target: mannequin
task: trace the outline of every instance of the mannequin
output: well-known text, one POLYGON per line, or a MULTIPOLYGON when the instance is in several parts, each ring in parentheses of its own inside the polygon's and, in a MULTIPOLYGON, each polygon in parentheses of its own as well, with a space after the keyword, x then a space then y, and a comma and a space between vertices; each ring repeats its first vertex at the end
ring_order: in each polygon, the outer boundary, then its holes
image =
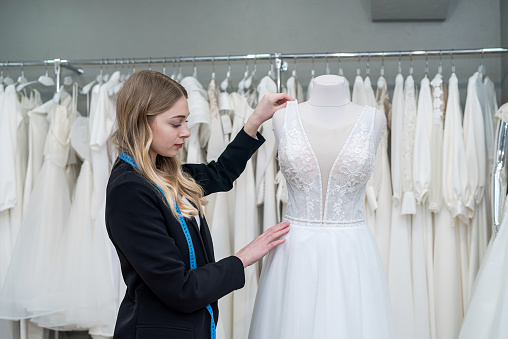
POLYGON ((325 75, 313 79, 313 89, 308 101, 300 104, 294 101, 288 103, 286 109, 277 111, 272 121, 275 139, 278 144, 278 161, 288 189, 288 203, 283 219, 291 223, 291 232, 286 236, 284 245, 270 252, 263 265, 249 332, 249 339, 285 339, 366 338, 395 339, 395 328, 386 278, 378 248, 364 215, 365 191, 374 166, 377 149, 385 124, 385 115, 373 107, 357 105, 349 102, 344 77, 325 75))
MULTIPOLYGON (((308 101, 299 104, 298 108, 304 130, 321 169, 323 202, 325 200, 329 174, 334 162, 350 134, 364 107, 353 103, 349 99, 347 94, 348 90, 344 77, 335 75, 324 75, 316 77, 313 81, 313 89, 308 101)), ((272 120, 273 128, 277 143, 279 143, 284 122, 285 108, 276 112, 272 120)), ((382 134, 386 121, 384 114, 376 109, 375 122, 376 139, 378 143, 382 134)))

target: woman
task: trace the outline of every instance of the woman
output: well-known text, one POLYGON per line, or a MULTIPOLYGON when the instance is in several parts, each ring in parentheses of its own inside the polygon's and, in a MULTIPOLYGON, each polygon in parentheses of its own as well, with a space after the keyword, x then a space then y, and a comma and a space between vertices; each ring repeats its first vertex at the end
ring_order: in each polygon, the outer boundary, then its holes
POLYGON ((106 222, 108 233, 118 253, 127 290, 125 297, 121 304, 115 329, 115 339, 194 338, 214 338, 218 318, 217 299, 244 286, 244 268, 254 263, 285 240, 280 237, 289 231, 288 223, 281 223, 270 228, 233 256, 215 262, 210 232, 203 214, 204 195, 231 189, 234 181, 243 171, 248 160, 265 139, 257 131, 261 123, 271 118, 276 110, 286 106, 286 100, 293 100, 284 94, 269 94, 263 98, 241 131, 216 161, 208 164, 180 164, 176 156, 189 134, 186 122, 189 112, 186 91, 181 85, 161 73, 143 70, 131 75, 118 95, 116 113, 117 129, 112 140, 120 153, 108 181, 106 207, 106 222))

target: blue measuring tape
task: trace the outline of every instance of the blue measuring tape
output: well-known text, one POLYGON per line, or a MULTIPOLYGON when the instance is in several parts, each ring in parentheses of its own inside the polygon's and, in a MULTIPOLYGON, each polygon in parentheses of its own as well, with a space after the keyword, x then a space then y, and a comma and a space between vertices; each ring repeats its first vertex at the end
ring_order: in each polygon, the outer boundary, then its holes
MULTIPOLYGON (((186 239, 188 245, 190 260, 190 269, 192 270, 197 268, 196 259, 194 248, 191 236, 188 227, 184 218, 178 206, 175 201, 174 204, 178 215, 178 219, 186 239)), ((211 339, 215 339, 216 336, 215 331, 216 331, 215 326, 213 311, 209 303, 206 307, 211 317, 211 327, 210 325, 211 333, 211 339)), ((124 161, 130 164, 137 169, 139 169, 135 162, 133 158, 129 155, 124 153, 119 153, 119 157, 124 161)), ((165 195, 161 188, 156 184, 154 183, 162 194, 165 198, 165 195)))

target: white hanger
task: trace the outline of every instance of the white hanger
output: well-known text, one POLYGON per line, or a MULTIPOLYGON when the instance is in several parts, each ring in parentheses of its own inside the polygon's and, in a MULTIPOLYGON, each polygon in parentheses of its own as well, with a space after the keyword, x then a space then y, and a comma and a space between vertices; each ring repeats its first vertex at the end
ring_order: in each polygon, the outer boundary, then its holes
POLYGON ((212 72, 211 79, 214 80, 215 80, 216 73, 215 70, 215 59, 216 58, 212 57, 212 72))
POLYGON ((231 80, 230 78, 231 74, 231 70, 230 57, 228 57, 228 68, 226 76, 226 78, 221 82, 220 87, 223 92, 228 92, 228 94, 231 90, 231 80))
POLYGON ((181 81, 183 78, 181 63, 181 59, 180 57, 178 62, 179 72, 176 77, 176 81, 181 82, 181 81))
POLYGON ((165 75, 166 75, 166 59, 164 56, 163 61, 162 73, 165 75))
POLYGON ((442 51, 440 51, 440 57, 438 69, 438 73, 442 73, 442 51))
POLYGON ((197 67, 195 61, 195 57, 193 57, 193 77, 197 79, 197 67))
POLYGON ((452 64, 451 69, 452 73, 456 73, 454 72, 456 71, 455 64, 453 56, 453 49, 450 53, 451 61, 451 66, 452 64))
POLYGON ((384 63, 384 59, 385 55, 383 51, 382 58, 382 63, 380 71, 380 76, 383 76, 384 77, 385 72, 384 63))
POLYGON ((176 60, 174 57, 172 61, 173 63, 173 72, 171 76, 170 77, 171 79, 176 80, 176 60))
POLYGON ((360 62, 361 57, 360 52, 358 52, 357 67, 357 76, 360 76, 361 75, 360 62))
POLYGON ((339 70, 338 75, 340 76, 344 76, 344 72, 343 70, 340 56, 338 56, 338 62, 339 70))
POLYGON ((294 61, 292 73, 292 77, 296 78, 295 79, 297 78, 296 65, 296 55, 294 58, 294 61))
POLYGON ((20 83, 16 88, 16 91, 19 92, 26 88, 28 86, 34 84, 39 83, 47 87, 55 85, 54 80, 50 77, 48 75, 47 63, 45 61, 46 65, 46 70, 45 74, 40 76, 37 81, 32 81, 24 83, 20 83))
POLYGON ((410 52, 410 62, 409 75, 411 75, 412 76, 414 72, 413 63, 412 56, 412 52, 410 52))
POLYGON ((313 55, 312 58, 312 63, 311 74, 311 78, 314 78, 315 76, 315 55, 313 55))
POLYGON ((274 67, 271 59, 271 55, 269 56, 270 64, 270 69, 268 73, 268 74, 273 80, 274 76, 274 67))
POLYGON ((387 82, 382 80, 384 80, 384 52, 382 52, 382 63, 380 71, 380 77, 378 78, 377 87, 378 88, 380 89, 384 87, 386 83, 387 82))
POLYGON ((400 74, 402 73, 401 62, 401 52, 399 53, 398 66, 398 73, 400 74))
POLYGON ((28 82, 28 81, 24 74, 24 64, 22 61, 21 74, 18 78, 17 81, 17 83, 22 84, 24 84, 28 82))
POLYGON ((326 53, 325 58, 325 62, 326 66, 325 68, 325 72, 327 75, 330 74, 330 71, 328 59, 328 53, 326 53))
POLYGON ((240 81, 238 84, 238 92, 242 92, 246 89, 248 88, 245 84, 246 81, 249 76, 249 68, 248 64, 247 59, 245 59, 246 65, 245 71, 244 73, 244 77, 240 81))
POLYGON ((370 54, 369 52, 368 56, 366 68, 366 78, 369 77, 370 77, 370 54))
POLYGON ((482 75, 482 79, 487 75, 487 71, 484 65, 483 60, 484 52, 482 49, 481 59, 481 63, 479 67, 478 68, 478 72, 482 75))
MULTIPOLYGON (((7 85, 15 84, 14 83, 14 82, 12 78, 8 75, 7 76, 3 78, 3 83, 7 85)), ((3 70, 2 72, 2 77, 3 75, 3 70)), ((9 63, 9 61, 6 62, 9 63)))
POLYGON ((69 86, 73 84, 74 82, 71 76, 65 76, 63 82, 63 83, 65 86, 69 86))
POLYGON ((425 55, 425 76, 428 76, 429 69, 428 58, 428 52, 426 52, 425 55))
POLYGON ((250 75, 245 81, 245 88, 251 88, 252 85, 255 79, 255 76, 254 78, 257 69, 256 56, 254 56, 254 65, 253 70, 250 75))
MULTIPOLYGON (((103 81, 105 82, 109 82, 108 81, 110 77, 110 74, 108 73, 106 73, 103 77, 103 81)), ((105 64, 107 67, 108 63, 108 59, 105 59, 105 64)))

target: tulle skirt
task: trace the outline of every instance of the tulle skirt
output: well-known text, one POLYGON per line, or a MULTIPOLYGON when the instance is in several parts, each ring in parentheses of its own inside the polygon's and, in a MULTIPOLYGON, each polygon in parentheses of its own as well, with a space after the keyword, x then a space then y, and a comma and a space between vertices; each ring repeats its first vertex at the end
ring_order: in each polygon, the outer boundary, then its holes
POLYGON ((109 242, 105 229, 94 229, 91 216, 92 170, 89 161, 84 162, 77 182, 73 202, 71 206, 65 170, 47 161, 42 168, 25 213, 21 230, 11 260, 4 285, 0 293, 0 318, 9 319, 28 319, 42 327, 61 330, 77 330, 114 324, 117 310, 116 303, 117 293, 113 285, 109 242))
POLYGON ((303 225, 292 222, 285 242, 277 247, 269 254, 264 262, 249 335, 249 339, 296 339, 351 338, 360 339, 374 338, 379 339, 396 337, 386 278, 377 246, 365 222, 328 226, 315 226, 303 225))

